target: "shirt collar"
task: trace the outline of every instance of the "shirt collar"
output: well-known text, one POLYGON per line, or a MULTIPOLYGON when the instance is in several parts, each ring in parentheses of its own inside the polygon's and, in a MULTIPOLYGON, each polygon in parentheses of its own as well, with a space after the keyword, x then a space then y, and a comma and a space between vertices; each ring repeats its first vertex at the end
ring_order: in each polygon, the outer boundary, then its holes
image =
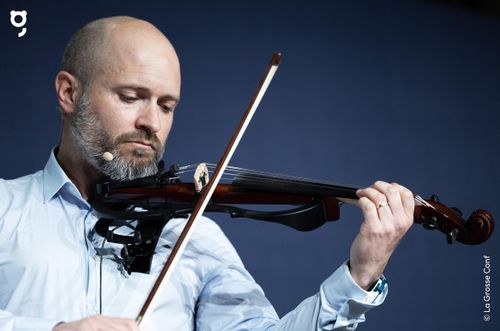
POLYGON ((50 156, 43 171, 43 183, 44 203, 48 202, 51 199, 67 184, 74 187, 77 193, 78 191, 59 164, 55 156, 57 149, 57 147, 51 150, 50 156))

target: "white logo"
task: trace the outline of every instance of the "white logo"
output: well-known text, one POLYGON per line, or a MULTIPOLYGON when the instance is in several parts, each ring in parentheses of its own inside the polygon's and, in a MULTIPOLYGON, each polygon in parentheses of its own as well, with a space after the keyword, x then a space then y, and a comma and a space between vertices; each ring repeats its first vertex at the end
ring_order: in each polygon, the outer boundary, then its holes
POLYGON ((10 15, 10 21, 13 26, 18 28, 22 28, 22 30, 18 33, 18 37, 23 37, 26 33, 28 28, 24 27, 27 22, 27 11, 23 10, 21 11, 17 11, 11 10, 10 15), (16 21, 16 17, 21 17, 21 21, 19 22, 16 21))

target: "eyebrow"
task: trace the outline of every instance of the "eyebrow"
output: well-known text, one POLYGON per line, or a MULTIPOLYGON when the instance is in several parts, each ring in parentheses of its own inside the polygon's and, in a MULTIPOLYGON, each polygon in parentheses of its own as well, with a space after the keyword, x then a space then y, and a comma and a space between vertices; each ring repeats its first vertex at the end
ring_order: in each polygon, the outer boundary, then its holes
MULTIPOLYGON (((147 93, 151 93, 151 90, 145 87, 139 85, 131 84, 125 84, 123 85, 118 85, 112 89, 116 91, 122 89, 130 89, 138 91, 147 93)), ((180 101, 180 96, 170 94, 160 95, 159 99, 163 99, 166 98, 174 101, 178 104, 180 101)))

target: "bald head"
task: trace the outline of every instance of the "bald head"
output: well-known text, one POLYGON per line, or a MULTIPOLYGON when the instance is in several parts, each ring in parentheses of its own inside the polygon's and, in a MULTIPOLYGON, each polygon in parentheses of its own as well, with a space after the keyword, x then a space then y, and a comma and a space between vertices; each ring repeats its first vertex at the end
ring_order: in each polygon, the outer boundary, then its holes
POLYGON ((65 49, 62 60, 61 69, 70 73, 78 78, 84 87, 88 87, 97 75, 108 70, 112 69, 112 65, 118 57, 126 57, 139 50, 146 52, 153 50, 165 59, 172 66, 178 69, 179 65, 175 50, 164 34, 149 22, 126 16, 118 16, 95 20, 82 27, 72 36, 65 49))

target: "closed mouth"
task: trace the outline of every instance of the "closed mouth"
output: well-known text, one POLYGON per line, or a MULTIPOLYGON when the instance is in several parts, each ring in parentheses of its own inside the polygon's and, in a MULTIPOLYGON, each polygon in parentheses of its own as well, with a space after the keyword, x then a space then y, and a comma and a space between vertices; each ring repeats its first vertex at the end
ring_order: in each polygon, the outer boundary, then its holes
POLYGON ((127 141, 124 143, 130 143, 140 145, 144 147, 148 147, 152 149, 154 149, 154 148, 153 144, 148 142, 142 141, 127 141))

